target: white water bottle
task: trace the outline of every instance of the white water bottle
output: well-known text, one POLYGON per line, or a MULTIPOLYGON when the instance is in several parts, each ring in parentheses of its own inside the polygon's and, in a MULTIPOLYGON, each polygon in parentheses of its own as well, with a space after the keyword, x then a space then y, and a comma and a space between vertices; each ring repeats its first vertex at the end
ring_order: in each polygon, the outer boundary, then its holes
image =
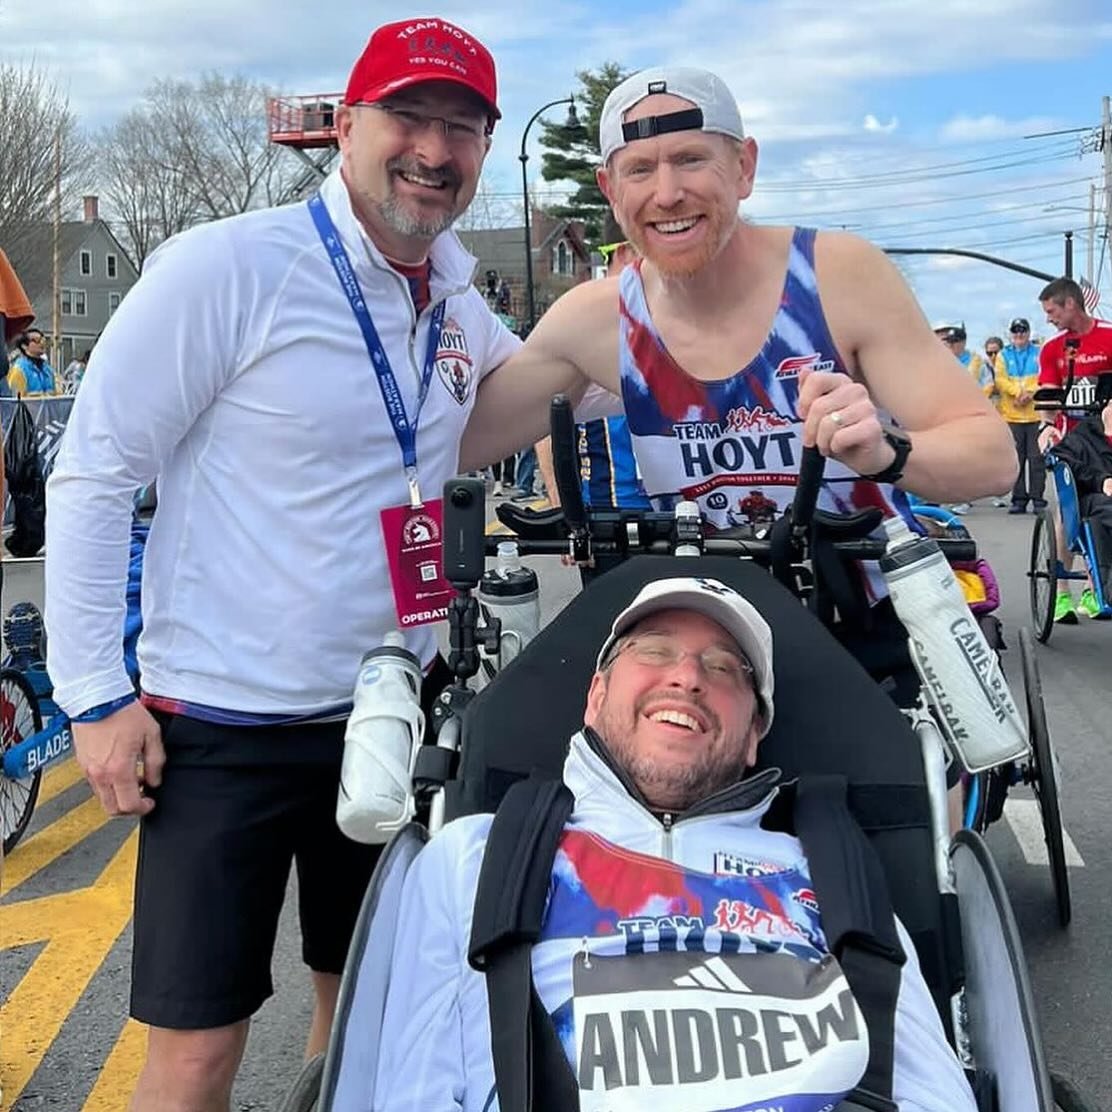
POLYGON ((673 554, 677 556, 702 556, 702 549, 698 542, 701 537, 702 526, 700 509, 697 503, 686 499, 677 503, 674 509, 677 540, 673 554))
POLYGON ((911 653, 928 698, 951 747, 969 773, 978 772, 1024 756, 1028 750, 1026 732, 994 650, 987 643, 946 558, 933 539, 913 533, 902 519, 895 516, 884 521, 888 544, 880 563, 897 614, 909 633, 911 653))
POLYGON ((498 546, 495 566, 487 571, 480 583, 478 597, 485 617, 497 617, 501 623, 501 639, 496 667, 501 670, 518 655, 537 634, 540 627, 539 583, 535 571, 522 565, 516 541, 501 541, 498 546))
POLYGON ((412 776, 424 729, 424 715, 419 702, 423 675, 418 657, 405 648, 404 634, 395 630, 386 635, 383 645, 367 652, 362 660, 353 696, 353 708, 347 724, 337 805, 337 822, 343 834, 355 841, 368 844, 383 844, 414 815, 412 776))

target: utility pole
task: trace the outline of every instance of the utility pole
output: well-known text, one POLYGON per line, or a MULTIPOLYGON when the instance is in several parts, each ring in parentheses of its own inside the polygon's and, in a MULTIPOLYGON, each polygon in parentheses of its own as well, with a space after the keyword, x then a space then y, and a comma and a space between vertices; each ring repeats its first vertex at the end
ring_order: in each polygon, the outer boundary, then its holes
POLYGON ((1065 241, 1064 277, 1073 279, 1073 231, 1067 231, 1064 233, 1065 241))
MULTIPOLYGON (((1106 248, 1112 235, 1112 97, 1105 95, 1102 99, 1102 113, 1101 146, 1103 157, 1104 181, 1104 227, 1103 231, 1106 248)), ((1091 275, 1090 280, 1096 285, 1096 280, 1091 275)))
POLYGON ((61 325, 60 257, 61 197, 61 128, 55 134, 54 149, 55 205, 54 205, 52 255, 52 310, 51 365, 57 370, 60 360, 62 323, 61 325))
POLYGON ((1090 183, 1089 212, 1089 228, 1087 244, 1087 260, 1086 275, 1089 282, 1095 288, 1097 284, 1094 272, 1094 250, 1096 234, 1096 183, 1090 183))

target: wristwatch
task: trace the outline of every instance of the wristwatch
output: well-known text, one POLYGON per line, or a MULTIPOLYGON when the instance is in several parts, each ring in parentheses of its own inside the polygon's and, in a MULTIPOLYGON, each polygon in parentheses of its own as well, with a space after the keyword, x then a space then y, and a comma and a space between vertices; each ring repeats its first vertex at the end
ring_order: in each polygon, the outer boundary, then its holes
POLYGON ((891 428, 883 428, 883 435, 886 442, 893 448, 895 455, 891 463, 884 469, 876 473, 861 476, 866 480, 882 483, 895 483, 902 477, 905 466, 912 449, 912 443, 908 435, 899 429, 891 428))

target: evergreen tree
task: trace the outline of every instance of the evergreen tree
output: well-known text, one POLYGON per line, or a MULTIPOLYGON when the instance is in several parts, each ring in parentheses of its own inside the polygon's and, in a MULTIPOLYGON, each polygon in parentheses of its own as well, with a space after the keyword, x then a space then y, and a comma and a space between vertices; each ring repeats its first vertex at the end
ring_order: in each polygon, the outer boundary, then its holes
POLYGON ((547 207, 547 211, 558 217, 581 220, 585 223, 588 244, 598 243, 602 222, 609 207, 597 184, 595 174, 601 160, 598 138, 600 116, 606 97, 630 73, 615 62, 606 62, 596 71, 582 70, 576 75, 582 87, 575 95, 579 124, 574 127, 542 120, 541 144, 545 149, 542 159, 542 177, 547 181, 573 181, 577 187, 566 203, 547 207))

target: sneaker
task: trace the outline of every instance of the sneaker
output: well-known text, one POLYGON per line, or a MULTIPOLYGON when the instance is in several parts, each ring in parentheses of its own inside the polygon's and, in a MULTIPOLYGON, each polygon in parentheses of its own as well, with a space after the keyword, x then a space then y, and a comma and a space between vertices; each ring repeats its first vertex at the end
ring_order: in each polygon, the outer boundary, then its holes
POLYGON ((1012 502, 1008 510, 1008 514, 1026 514, 1026 502, 1012 502))
POLYGON ((1009 499, 1005 497, 997 497, 992 499, 992 506, 995 508, 1004 508, 1010 505, 1009 499))
POLYGON ((950 508, 954 514, 961 515, 968 513, 971 508, 971 504, 967 502, 960 502, 962 503, 953 504, 950 508))
POLYGON ((1090 588, 1087 588, 1082 591, 1078 604, 1078 609, 1081 613, 1090 618, 1099 618, 1104 617, 1101 608, 1094 591, 1090 588))
POLYGON ((1057 623, 1066 624, 1077 624, 1078 620, 1072 597, 1069 593, 1058 593, 1056 600, 1053 620, 1057 623))
POLYGON ((497 498, 502 496, 503 492, 503 485, 501 481, 499 481, 494 483, 493 490, 493 496, 497 498))
POLYGON ((1045 499, 1034 499, 1032 503, 1033 509, 1037 512, 1046 509, 1048 504, 1045 499))

